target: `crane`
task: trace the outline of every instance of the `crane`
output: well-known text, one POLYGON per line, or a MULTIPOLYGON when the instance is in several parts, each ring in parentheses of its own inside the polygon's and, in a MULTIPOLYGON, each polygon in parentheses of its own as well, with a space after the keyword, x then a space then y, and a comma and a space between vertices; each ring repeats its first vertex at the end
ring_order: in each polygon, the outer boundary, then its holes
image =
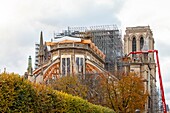
POLYGON ((164 90, 162 80, 161 72, 160 67, 158 54, 158 50, 150 50, 146 51, 135 51, 131 52, 126 56, 128 56, 132 54, 137 54, 150 53, 156 53, 156 57, 158 69, 158 72, 160 84, 161 95, 162 99, 163 111, 165 113, 167 113, 166 102, 165 101, 164 90))

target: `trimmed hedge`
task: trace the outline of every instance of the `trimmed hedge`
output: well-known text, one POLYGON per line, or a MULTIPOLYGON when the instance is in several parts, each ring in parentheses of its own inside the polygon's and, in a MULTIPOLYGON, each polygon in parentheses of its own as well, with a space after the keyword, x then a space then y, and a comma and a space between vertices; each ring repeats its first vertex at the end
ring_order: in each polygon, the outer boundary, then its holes
POLYGON ((55 112, 62 113, 114 113, 114 111, 108 108, 96 105, 94 105, 84 100, 79 97, 74 96, 61 92, 56 91, 51 88, 44 85, 37 84, 33 84, 19 76, 19 75, 13 73, 11 74, 4 73, 0 74, 0 112, 21 112, 25 113, 28 112, 41 113, 39 112, 46 113, 51 113, 55 112))

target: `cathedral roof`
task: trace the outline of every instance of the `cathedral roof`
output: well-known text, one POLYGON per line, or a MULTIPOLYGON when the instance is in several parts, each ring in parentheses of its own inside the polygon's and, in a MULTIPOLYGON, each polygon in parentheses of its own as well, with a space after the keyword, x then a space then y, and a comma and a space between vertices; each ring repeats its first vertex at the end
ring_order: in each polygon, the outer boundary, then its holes
POLYGON ((68 36, 64 36, 64 37, 56 39, 55 42, 59 42, 68 41, 66 40, 77 42, 81 42, 81 38, 73 37, 68 36))

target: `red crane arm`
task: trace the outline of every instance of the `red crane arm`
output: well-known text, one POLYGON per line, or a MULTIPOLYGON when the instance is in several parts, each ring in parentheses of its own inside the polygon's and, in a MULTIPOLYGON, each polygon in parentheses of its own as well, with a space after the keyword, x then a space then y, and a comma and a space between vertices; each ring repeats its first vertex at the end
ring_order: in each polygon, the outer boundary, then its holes
POLYGON ((162 99, 163 109, 164 113, 167 113, 166 102, 165 101, 164 90, 162 80, 161 72, 160 67, 158 54, 158 50, 150 50, 146 51, 137 51, 131 52, 127 55, 129 56, 131 54, 137 54, 150 53, 156 53, 156 57, 158 69, 159 79, 160 83, 160 87, 162 99))

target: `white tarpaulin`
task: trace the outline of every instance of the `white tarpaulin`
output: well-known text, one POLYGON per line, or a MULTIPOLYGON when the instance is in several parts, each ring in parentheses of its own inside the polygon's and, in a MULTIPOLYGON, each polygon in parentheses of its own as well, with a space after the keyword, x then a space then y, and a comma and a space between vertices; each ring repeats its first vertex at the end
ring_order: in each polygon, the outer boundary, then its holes
POLYGON ((61 42, 65 40, 69 40, 77 42, 81 42, 81 38, 72 37, 68 36, 64 36, 64 37, 56 39, 55 38, 55 42, 61 42))

